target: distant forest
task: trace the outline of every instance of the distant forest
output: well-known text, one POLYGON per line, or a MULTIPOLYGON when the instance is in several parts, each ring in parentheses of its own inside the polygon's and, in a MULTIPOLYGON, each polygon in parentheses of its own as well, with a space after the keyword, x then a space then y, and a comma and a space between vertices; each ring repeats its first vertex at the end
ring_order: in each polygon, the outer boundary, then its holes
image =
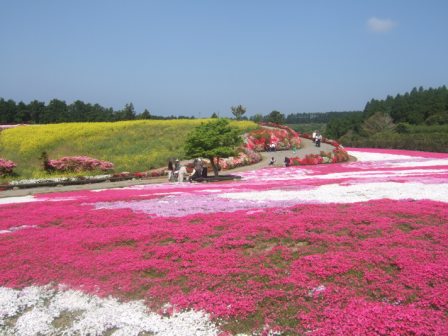
POLYGON ((171 116, 167 117, 152 115, 146 108, 143 113, 137 114, 132 103, 126 104, 122 110, 114 110, 111 108, 106 108, 98 104, 92 104, 83 102, 78 100, 69 105, 64 101, 56 99, 51 100, 47 105, 43 102, 35 100, 26 105, 24 102, 17 103, 13 100, 6 100, 0 97, 0 124, 11 124, 15 123, 38 124, 61 123, 70 122, 99 122, 144 119, 194 119, 194 117, 178 116, 171 116))
MULTIPOLYGON (((51 100, 48 104, 35 100, 27 104, 22 101, 18 103, 11 99, 7 100, 0 98, 0 124, 13 124, 17 123, 32 124, 42 124, 76 122, 104 122, 143 119, 195 119, 195 116, 176 116, 172 115, 168 117, 153 115, 146 109, 141 113, 136 112, 132 103, 126 104, 122 110, 115 110, 111 108, 106 108, 98 104, 85 103, 85 102, 78 100, 70 104, 58 99, 51 100)), ((273 111, 267 115, 257 114, 250 117, 242 116, 240 120, 251 120, 257 122, 264 121, 268 121, 281 124, 286 123, 291 124, 314 123, 326 123, 336 117, 343 117, 348 115, 352 115, 353 112, 296 113, 286 116, 282 113, 278 111, 273 111)), ((216 113, 212 113, 211 118, 217 118, 216 113)))

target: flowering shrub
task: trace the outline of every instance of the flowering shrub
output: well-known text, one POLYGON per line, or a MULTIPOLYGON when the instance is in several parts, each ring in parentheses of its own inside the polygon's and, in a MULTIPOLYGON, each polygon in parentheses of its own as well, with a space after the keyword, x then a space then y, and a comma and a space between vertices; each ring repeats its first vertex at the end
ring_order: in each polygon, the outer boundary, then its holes
MULTIPOLYGON (((349 156, 347 152, 337 141, 323 137, 322 142, 331 145, 335 147, 332 152, 321 151, 319 155, 317 154, 308 154, 303 158, 295 157, 291 158, 291 165, 312 165, 324 163, 332 163, 345 162, 349 160, 349 156)), ((307 139, 312 140, 312 135, 308 134, 302 134, 301 136, 307 139)))
POLYGON ((250 132, 246 135, 245 143, 247 148, 256 151, 265 151, 270 144, 272 143, 276 145, 276 149, 283 150, 290 149, 294 147, 299 148, 300 146, 300 138, 298 133, 286 126, 279 125, 273 124, 261 124, 266 126, 260 129, 254 130, 250 132))
MULTIPOLYGON (((65 324, 80 334, 101 334, 111 327, 122 335, 147 331, 156 335, 177 334, 169 324, 150 329, 150 323, 158 323, 162 318, 148 320, 141 303, 137 305, 134 300, 143 300, 152 311, 167 315, 181 311, 206 311, 225 334, 362 335, 445 335, 448 328, 448 193, 448 154, 358 149, 349 151, 359 161, 337 165, 313 165, 300 169, 293 167, 243 172, 243 181, 214 184, 162 184, 98 191, 78 191, 0 200, 0 306, 0 334, 13 334, 27 326, 35 331, 55 327, 50 321, 61 316, 56 312, 80 310, 82 314, 65 324), (56 294, 54 289, 40 289, 49 284, 64 284, 68 289, 82 292, 56 294), (33 295, 29 285, 38 286, 40 295, 33 295), (128 302, 121 306, 109 295, 128 302)), ((184 320, 191 335, 195 333, 190 320, 184 320)), ((208 334, 217 335, 219 331, 211 328, 208 334)), ((198 332, 205 326, 200 322, 198 332)))
POLYGON ((333 163, 344 162, 349 160, 349 156, 347 152, 341 147, 335 147, 332 152, 327 152, 321 151, 320 154, 307 154, 304 158, 294 157, 290 159, 290 165, 314 165, 324 163, 333 163))
POLYGON ((160 177, 166 175, 166 169, 164 168, 161 168, 157 169, 153 169, 148 172, 147 172, 146 176, 153 177, 160 177))
POLYGON ((219 159, 219 165, 223 170, 236 168, 237 167, 253 164, 259 162, 262 158, 261 154, 246 148, 244 148, 236 157, 222 158, 219 159))
POLYGON ((261 122, 260 125, 269 127, 282 129, 287 131, 290 135, 294 137, 298 137, 299 135, 300 134, 291 128, 285 125, 278 124, 270 122, 261 122))
POLYGON ((16 164, 12 161, 1 158, 0 159, 0 177, 12 174, 13 172, 13 168, 16 167, 16 164))
POLYGON ((74 172, 89 171, 98 170, 105 171, 113 169, 113 164, 109 162, 105 161, 101 161, 96 159, 84 156, 78 156, 74 157, 64 157, 58 160, 49 160, 48 165, 52 170, 63 172, 74 172))

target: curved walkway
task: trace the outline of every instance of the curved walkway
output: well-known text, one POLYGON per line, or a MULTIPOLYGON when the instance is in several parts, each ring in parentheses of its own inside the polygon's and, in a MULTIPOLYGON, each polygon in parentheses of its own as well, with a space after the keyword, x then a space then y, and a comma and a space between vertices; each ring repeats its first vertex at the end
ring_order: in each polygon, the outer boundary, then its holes
MULTIPOLYGON (((17 197, 43 193, 62 192, 82 190, 108 189, 113 188, 121 188, 136 185, 162 183, 167 182, 167 177, 159 177, 161 178, 140 179, 115 182, 104 182, 89 184, 51 187, 40 187, 23 189, 0 191, 0 199, 4 197, 17 197)), ((232 174, 245 171, 255 170, 268 167, 271 156, 275 158, 276 162, 274 166, 279 167, 284 166, 284 157, 298 157, 302 158, 309 154, 318 154, 322 151, 331 151, 335 148, 329 144, 322 143, 320 148, 316 147, 312 141, 301 137, 301 147, 294 154, 292 150, 288 150, 272 152, 262 152, 263 160, 255 164, 236 168, 224 172, 232 174)))
POLYGON ((262 161, 252 165, 236 168, 229 171, 232 173, 246 171, 250 170, 254 170, 267 167, 271 158, 274 157, 275 161, 274 166, 279 167, 284 165, 284 161, 285 157, 298 157, 303 158, 309 154, 318 154, 322 151, 328 152, 333 150, 335 146, 328 145, 330 144, 321 143, 321 147, 316 147, 312 141, 301 137, 301 149, 296 150, 295 154, 292 150, 284 150, 272 152, 263 152, 261 153, 263 157, 262 161))

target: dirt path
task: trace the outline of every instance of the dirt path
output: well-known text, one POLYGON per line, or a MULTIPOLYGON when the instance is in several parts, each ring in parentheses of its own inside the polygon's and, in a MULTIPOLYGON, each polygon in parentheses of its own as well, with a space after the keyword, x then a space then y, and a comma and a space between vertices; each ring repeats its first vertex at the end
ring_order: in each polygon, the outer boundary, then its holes
MULTIPOLYGON (((62 192, 82 190, 90 190, 105 189, 129 187, 135 185, 154 184, 168 182, 166 177, 157 178, 139 179, 114 182, 106 182, 78 185, 74 185, 51 187, 40 187, 23 189, 0 191, 0 198, 11 197, 17 197, 45 193, 62 192)), ((322 151, 332 151, 334 147, 330 145, 322 143, 320 148, 315 147, 314 143, 310 140, 301 137, 301 148, 296 151, 295 153, 291 150, 271 152, 262 152, 263 160, 255 164, 236 168, 231 170, 225 171, 225 174, 235 174, 246 171, 261 169, 269 166, 270 157, 275 157, 276 162, 274 166, 279 167, 284 166, 284 157, 298 157, 302 158, 309 154, 318 154, 322 151)))

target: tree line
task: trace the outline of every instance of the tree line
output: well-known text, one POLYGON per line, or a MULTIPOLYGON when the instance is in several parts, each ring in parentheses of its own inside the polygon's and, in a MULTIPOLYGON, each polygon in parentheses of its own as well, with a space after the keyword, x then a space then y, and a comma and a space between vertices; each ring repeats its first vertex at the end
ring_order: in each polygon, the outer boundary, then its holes
MULTIPOLYGON (((399 94, 394 97, 390 96, 383 100, 372 99, 366 105, 363 111, 324 112, 316 113, 294 113, 287 115, 275 110, 266 115, 258 113, 249 117, 244 116, 246 109, 243 105, 232 106, 230 110, 236 120, 251 120, 255 122, 271 122, 281 124, 293 124, 326 123, 328 136, 335 138, 339 138, 350 131, 362 135, 363 123, 374 116, 383 115, 389 116, 393 124, 428 125, 439 125, 448 124, 448 90, 445 85, 436 89, 430 88, 426 90, 421 87, 404 94, 399 94)), ((45 124, 49 123, 114 121, 144 119, 194 119, 194 117, 182 116, 170 116, 166 117, 153 115, 146 109, 141 113, 137 114, 132 103, 126 104, 123 109, 117 110, 106 108, 98 104, 91 104, 78 100, 70 104, 58 99, 51 100, 48 104, 35 100, 27 104, 22 101, 18 103, 11 99, 7 100, 0 98, 0 124, 24 123, 45 124)), ((210 118, 218 118, 217 114, 213 113, 210 118)))
POLYGON ((47 104, 40 101, 34 100, 27 104, 22 101, 18 103, 11 99, 7 100, 0 98, 0 124, 28 123, 35 124, 64 123, 62 122, 99 122, 129 120, 142 119, 194 119, 194 117, 180 116, 171 116, 167 117, 152 115, 146 108, 142 113, 137 114, 132 103, 126 104, 123 109, 117 110, 110 108, 106 108, 98 104, 91 104, 78 100, 70 104, 58 99, 53 99, 47 104))
POLYGON ((423 87, 415 88, 404 94, 398 94, 394 97, 390 96, 383 100, 371 99, 366 105, 362 112, 347 114, 340 114, 335 118, 331 118, 327 124, 327 135, 337 139, 348 133, 352 133, 359 136, 369 136, 373 134, 375 129, 377 132, 397 127, 397 131, 402 131, 412 126, 421 125, 431 126, 448 124, 448 90, 446 86, 440 86, 442 87, 425 89, 423 87))

